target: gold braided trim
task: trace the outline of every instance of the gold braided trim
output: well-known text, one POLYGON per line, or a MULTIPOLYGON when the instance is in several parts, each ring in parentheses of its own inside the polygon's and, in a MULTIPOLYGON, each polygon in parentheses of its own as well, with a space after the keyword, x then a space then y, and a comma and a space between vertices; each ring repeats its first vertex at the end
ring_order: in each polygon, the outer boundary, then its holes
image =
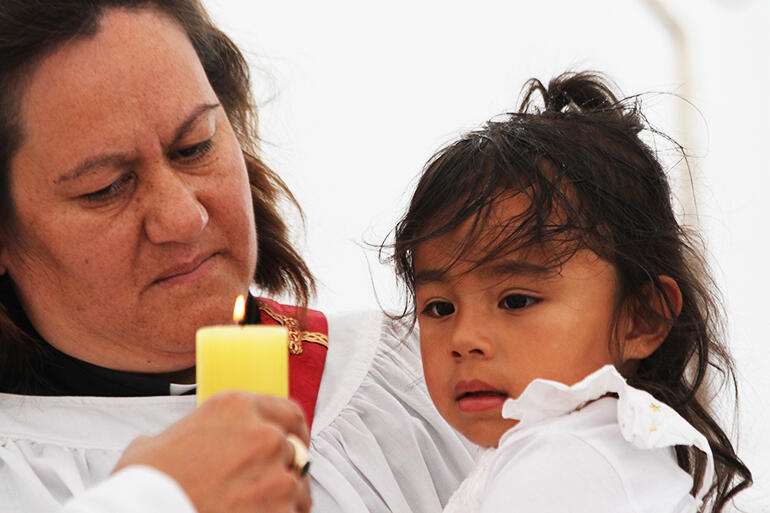
POLYGON ((328 350, 328 336, 319 332, 306 332, 302 331, 302 342, 309 342, 319 344, 327 348, 328 350))
POLYGON ((277 313, 265 305, 260 303, 258 308, 263 311, 280 325, 288 329, 288 342, 290 355, 298 355, 302 353, 302 342, 308 342, 322 345, 328 349, 328 336, 319 332, 314 332, 300 331, 298 321, 291 317, 277 313))

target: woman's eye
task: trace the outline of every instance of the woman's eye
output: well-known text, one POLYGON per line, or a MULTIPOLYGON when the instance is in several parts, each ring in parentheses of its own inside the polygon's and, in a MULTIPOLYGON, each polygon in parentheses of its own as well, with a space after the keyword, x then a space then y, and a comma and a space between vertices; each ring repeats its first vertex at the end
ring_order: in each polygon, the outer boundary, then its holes
POLYGON ((438 318, 450 315, 455 311, 454 305, 452 303, 445 301, 434 301, 425 306, 422 312, 428 316, 438 318))
POLYGON ((189 163, 195 162, 201 159, 207 155, 213 146, 213 139, 208 139, 208 140, 176 150, 172 155, 173 158, 189 163))
POLYGON ((118 197, 125 192, 135 179, 135 175, 132 173, 127 173, 121 176, 108 186, 93 192, 82 195, 81 197, 92 203, 105 203, 118 197))
POLYGON ((521 294, 511 294, 506 296, 500 301, 499 306, 500 308, 508 310, 519 310, 530 306, 538 302, 538 299, 533 297, 521 294))

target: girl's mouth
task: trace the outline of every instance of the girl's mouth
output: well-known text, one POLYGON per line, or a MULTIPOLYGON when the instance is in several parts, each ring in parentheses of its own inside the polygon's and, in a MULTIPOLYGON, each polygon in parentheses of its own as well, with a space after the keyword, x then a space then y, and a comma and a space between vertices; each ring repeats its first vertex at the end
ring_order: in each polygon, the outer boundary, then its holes
POLYGON ((457 400, 460 410, 466 412, 470 412, 481 411, 496 408, 502 405, 507 398, 507 394, 496 391, 480 391, 478 392, 469 392, 458 397, 457 400))
POLYGON ((507 393, 496 389, 492 386, 480 380, 474 380, 472 381, 460 381, 455 387, 455 398, 461 411, 468 412, 482 411, 499 407, 508 397, 507 393))

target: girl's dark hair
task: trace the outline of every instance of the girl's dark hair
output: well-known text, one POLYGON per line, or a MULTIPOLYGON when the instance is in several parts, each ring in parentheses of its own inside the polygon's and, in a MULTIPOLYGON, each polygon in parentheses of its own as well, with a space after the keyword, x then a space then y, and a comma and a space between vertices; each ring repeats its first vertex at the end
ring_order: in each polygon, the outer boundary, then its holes
MULTIPOLYGON (((250 181, 258 238, 259 263, 254 277, 257 284, 268 293, 290 293, 301 307, 306 307, 314 289, 314 280, 305 262, 292 246, 280 209, 281 202, 286 200, 301 213, 295 199, 285 184, 260 158, 257 133, 257 114, 251 94, 249 69, 243 55, 231 40, 214 25, 199 0, 1 0, 0 5, 0 240, 12 240, 14 215, 10 186, 10 161, 24 140, 23 123, 19 116, 24 87, 40 61, 63 44, 76 39, 91 37, 99 32, 102 15, 109 9, 152 9, 173 19, 183 28, 198 55, 210 83, 228 116, 242 148, 250 181)), ((7 276, 1 276, 0 292, 0 372, 4 382, 14 384, 14 391, 23 392, 31 376, 37 354, 35 346, 20 327, 14 311, 15 297, 7 276)))
MULTIPOLYGON (((648 126, 639 109, 638 97, 619 100, 605 78, 594 72, 564 73, 545 86, 534 78, 526 83, 519 111, 498 117, 439 151, 426 165, 408 209, 396 227, 393 258, 398 275, 410 292, 404 314, 414 311, 414 249, 423 242, 448 233, 470 219, 471 227, 449 267, 472 256, 475 267, 515 251, 538 246, 546 248, 550 265, 555 271, 578 250, 589 249, 616 267, 619 284, 616 318, 621 309, 634 308, 643 315, 661 316, 650 302, 651 290, 667 302, 660 276, 673 277, 682 292, 683 304, 680 315, 664 319, 672 328, 659 348, 641 363, 629 382, 670 405, 708 439, 715 459, 717 478, 710 491, 714 511, 720 511, 734 495, 752 483, 750 471, 737 456, 730 441, 703 399, 712 370, 735 383, 732 362, 722 341, 721 307, 716 290, 694 238, 676 220, 666 174, 654 151, 639 136, 648 126), (513 193, 524 194, 530 200, 527 210, 509 220, 490 219, 494 202, 513 193)), ((694 490, 698 489, 705 466, 705 454, 680 445, 676 449, 679 465, 694 476, 694 490)))

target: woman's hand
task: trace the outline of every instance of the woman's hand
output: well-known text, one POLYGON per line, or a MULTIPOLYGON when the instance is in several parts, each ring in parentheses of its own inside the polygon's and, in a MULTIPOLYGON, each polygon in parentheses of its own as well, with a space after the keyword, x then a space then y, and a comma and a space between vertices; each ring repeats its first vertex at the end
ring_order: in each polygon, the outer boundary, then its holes
POLYGON ((311 503, 307 476, 303 478, 290 468, 293 458, 293 447, 285 438, 291 432, 308 444, 309 434, 302 410, 296 403, 288 400, 237 392, 228 392, 213 396, 193 412, 154 437, 143 436, 136 439, 127 447, 113 472, 134 464, 148 465, 158 469, 175 479, 184 490, 200 513, 246 513, 269 512, 304 513, 309 511, 311 503))

